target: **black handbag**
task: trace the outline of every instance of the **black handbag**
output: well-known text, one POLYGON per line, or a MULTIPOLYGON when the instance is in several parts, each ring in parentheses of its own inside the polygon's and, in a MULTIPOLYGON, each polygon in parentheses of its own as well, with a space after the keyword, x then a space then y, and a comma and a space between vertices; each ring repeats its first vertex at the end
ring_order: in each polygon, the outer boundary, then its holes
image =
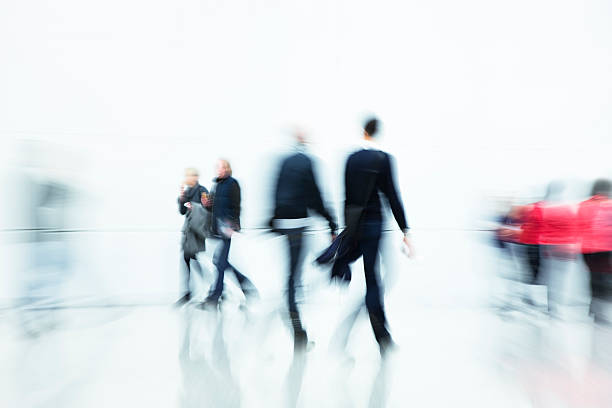
MULTIPOLYGON (((358 230, 361 219, 368 202, 374 191, 379 170, 369 170, 369 176, 364 202, 360 205, 350 204, 345 206, 344 212, 346 225, 344 229, 331 244, 331 245, 322 252, 315 260, 317 264, 322 265, 329 264, 347 255, 356 244, 358 236, 358 230)), ((384 153, 380 152, 376 162, 377 166, 381 162, 384 157, 384 153)))

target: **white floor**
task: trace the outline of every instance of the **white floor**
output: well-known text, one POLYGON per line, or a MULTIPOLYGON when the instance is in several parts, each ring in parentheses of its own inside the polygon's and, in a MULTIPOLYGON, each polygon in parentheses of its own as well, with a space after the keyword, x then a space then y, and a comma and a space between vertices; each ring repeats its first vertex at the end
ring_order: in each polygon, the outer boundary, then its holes
MULTIPOLYGON (((113 407, 333 407, 555 407, 612 407, 612 330, 594 325, 586 316, 588 288, 579 264, 565 271, 558 319, 522 305, 525 288, 513 280, 502 280, 498 276, 516 278, 516 267, 474 236, 463 232, 439 234, 422 232, 418 235, 419 261, 409 261, 393 247, 399 240, 387 239, 382 249, 382 269, 386 290, 385 304, 392 334, 400 349, 383 365, 365 311, 358 312, 345 348, 338 339, 347 334, 351 318, 362 305, 365 285, 360 261, 354 265, 353 281, 347 289, 328 285, 326 270, 312 267, 311 260, 329 237, 314 237, 304 267, 303 321, 314 344, 304 359, 294 357, 285 315, 282 289, 286 264, 282 240, 253 237, 235 243, 232 261, 250 277, 262 292, 262 301, 245 311, 238 308, 242 295, 229 278, 225 283, 229 298, 220 313, 198 310, 193 303, 177 310, 171 304, 178 292, 168 289, 178 285, 180 275, 175 261, 138 267, 135 256, 109 257, 104 265, 82 263, 66 281, 44 279, 60 286, 41 285, 40 293, 62 308, 31 308, 0 308, 0 407, 54 408, 113 407), (163 293, 163 282, 173 282, 163 293)), ((212 281, 210 257, 204 255, 205 277, 192 281, 201 298, 212 281)), ((168 250, 157 254, 170 259, 177 254, 168 250)), ((545 293, 532 293, 537 303, 546 298, 545 293)))
POLYGON ((612 407, 612 332, 586 321, 562 321, 526 311, 511 312, 502 318, 487 308, 459 308, 425 306, 405 300, 397 290, 387 301, 390 324, 399 348, 386 363, 382 364, 365 314, 361 312, 353 327, 345 352, 335 350, 334 335, 340 334, 341 321, 355 310, 353 301, 346 292, 330 289, 321 289, 311 302, 303 305, 304 321, 315 344, 303 361, 293 358, 289 332, 276 301, 259 302, 246 312, 239 309, 235 298, 229 300, 220 313, 199 310, 192 304, 177 310, 169 305, 115 308, 79 308, 52 310, 4 310, 0 322, 0 407, 286 407, 298 393, 296 407, 513 407, 612 407), (23 334, 24 321, 40 330, 34 337, 23 334))

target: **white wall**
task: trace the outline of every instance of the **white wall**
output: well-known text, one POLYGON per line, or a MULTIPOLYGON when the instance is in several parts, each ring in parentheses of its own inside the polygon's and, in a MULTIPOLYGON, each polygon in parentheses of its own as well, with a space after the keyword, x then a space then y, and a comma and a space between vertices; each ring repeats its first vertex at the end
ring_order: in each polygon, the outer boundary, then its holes
MULTIPOLYGON (((79 192, 70 226, 95 232, 73 234, 78 261, 74 267, 81 283, 71 291, 108 296, 176 291, 180 218, 176 212, 175 199, 183 168, 194 164, 203 171, 203 184, 209 186, 215 157, 228 157, 243 188, 244 226, 259 227, 268 215, 271 176, 277 155, 288 142, 282 130, 293 121, 307 124, 312 130, 313 151, 321 158, 320 178, 335 208, 340 208, 343 159, 358 136, 362 115, 373 111, 384 120, 383 143, 395 156, 409 220, 416 230, 472 228, 479 199, 486 192, 535 186, 557 177, 584 179, 611 174, 609 163, 612 103, 612 29, 612 7, 608 1, 449 1, 406 2, 241 0, 237 1, 128 1, 87 2, 68 0, 50 1, 3 1, 0 16, 0 135, 2 142, 3 229, 1 298, 13 297, 24 258, 16 248, 23 239, 5 230, 23 228, 19 202, 25 191, 18 174, 41 173, 66 180, 79 192), (35 146, 37 169, 33 169, 23 142, 35 146)), ((444 253, 453 240, 424 239, 425 252, 444 253)), ((456 268, 472 274, 471 259, 457 254, 456 268)))

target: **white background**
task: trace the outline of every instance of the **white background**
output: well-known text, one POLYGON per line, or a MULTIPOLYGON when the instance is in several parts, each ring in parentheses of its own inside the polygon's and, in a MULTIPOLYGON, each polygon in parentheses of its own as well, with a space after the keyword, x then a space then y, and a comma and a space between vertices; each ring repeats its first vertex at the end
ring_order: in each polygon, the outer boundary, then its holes
POLYGON ((606 1, 377 1, 180 1, 111 0, 107 2, 3 0, 0 16, 0 156, 2 182, 0 299, 16 298, 30 251, 23 234, 9 230, 27 228, 22 212, 29 188, 22 175, 65 180, 77 193, 68 227, 90 231, 71 234, 74 258, 65 296, 121 297, 177 293, 181 218, 175 201, 184 166, 196 166, 202 170, 202 183, 209 188, 215 157, 229 158, 243 190, 243 220, 249 245, 237 246, 236 253, 260 286, 279 287, 283 258, 274 258, 275 243, 247 230, 262 225, 269 215, 270 189, 277 157, 290 143, 285 128, 296 122, 310 127, 313 152, 319 157, 319 180, 335 210, 341 206, 343 160, 359 137, 361 121, 367 112, 374 112, 385 122, 381 142, 397 159, 398 180, 417 245, 423 257, 422 271, 437 276, 435 288, 468 292, 486 271, 470 234, 455 231, 476 227, 483 197, 498 191, 535 191, 552 178, 572 179, 584 184, 590 178, 612 175, 609 164, 612 104, 612 4, 606 1))

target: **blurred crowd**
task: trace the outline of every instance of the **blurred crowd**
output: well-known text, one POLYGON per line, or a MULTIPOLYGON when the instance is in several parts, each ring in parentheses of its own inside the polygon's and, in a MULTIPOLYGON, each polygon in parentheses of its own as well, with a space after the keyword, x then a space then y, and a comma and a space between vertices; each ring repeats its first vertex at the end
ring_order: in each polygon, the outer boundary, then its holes
POLYGON ((612 201, 611 197, 612 183, 606 179, 599 179, 592 183, 589 198, 576 202, 564 199, 565 184, 558 182, 550 183, 543 199, 523 204, 507 204, 505 209, 498 216, 495 232, 495 242, 505 259, 510 259, 516 273, 509 275, 527 286, 518 294, 522 302, 552 316, 561 317, 560 309, 572 303, 571 296, 566 295, 576 288, 566 287, 573 282, 567 279, 570 271, 576 270, 588 280, 591 299, 589 303, 588 314, 597 322, 604 323, 612 321, 608 310, 612 299, 612 201), (535 288, 544 289, 544 296, 537 296, 535 288))

